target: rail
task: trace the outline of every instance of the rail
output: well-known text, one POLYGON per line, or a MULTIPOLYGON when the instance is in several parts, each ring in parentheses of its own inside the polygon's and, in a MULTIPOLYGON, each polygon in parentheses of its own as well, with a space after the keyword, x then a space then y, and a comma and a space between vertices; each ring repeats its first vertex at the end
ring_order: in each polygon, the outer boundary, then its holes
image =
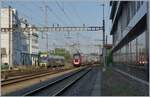
POLYGON ((86 67, 88 68, 84 68, 77 71, 64 77, 60 79, 58 79, 41 87, 35 89, 24 94, 23 96, 53 96, 51 95, 55 96, 60 95, 62 95, 60 94, 72 85, 78 80, 80 79, 92 69, 89 67, 90 68, 86 67))
POLYGON ((4 80, 1 81, 1 85, 2 87, 7 85, 19 82, 28 80, 40 77, 53 74, 60 72, 62 72, 67 70, 69 69, 60 69, 62 70, 53 71, 49 72, 51 71, 42 72, 38 73, 30 74, 25 75, 12 78, 4 80))

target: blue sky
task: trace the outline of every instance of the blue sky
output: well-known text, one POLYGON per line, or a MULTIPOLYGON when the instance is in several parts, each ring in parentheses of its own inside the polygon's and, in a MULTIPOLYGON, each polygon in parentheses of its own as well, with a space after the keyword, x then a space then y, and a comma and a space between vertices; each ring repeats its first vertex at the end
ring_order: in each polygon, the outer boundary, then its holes
MULTIPOLYGON (((6 7, 10 5, 17 10, 20 18, 22 17, 27 19, 29 23, 34 24, 37 26, 43 26, 45 25, 45 21, 44 19, 45 15, 44 10, 44 6, 46 5, 49 7, 48 12, 48 25, 51 26, 54 24, 58 24, 61 26, 81 26, 84 24, 87 26, 102 26, 102 8, 101 4, 105 2, 105 11, 106 29, 106 33, 108 36, 108 43, 111 43, 112 40, 110 35, 109 34, 111 26, 111 23, 109 19, 110 9, 109 5, 109 1, 91 0, 3 0, 2 5, 2 7, 6 7), (63 13, 62 9, 64 10, 66 14, 63 13)), ((80 48, 82 52, 89 53, 93 52, 97 53, 99 51, 98 47, 94 46, 94 44, 102 44, 102 41, 95 41, 97 40, 101 40, 102 38, 102 31, 98 31, 100 32, 80 32, 78 33, 74 32, 70 32, 69 34, 66 32, 58 32, 54 33, 54 32, 49 33, 49 49, 53 49, 56 47, 66 47, 69 49, 72 49, 68 46, 74 43, 80 42, 80 48), (67 38, 68 36, 72 38, 67 38)), ((45 39, 41 39, 41 33, 39 33, 40 38, 39 39, 39 44, 40 50, 45 50, 46 48, 45 39)), ((44 36, 45 38, 45 33, 44 36)))

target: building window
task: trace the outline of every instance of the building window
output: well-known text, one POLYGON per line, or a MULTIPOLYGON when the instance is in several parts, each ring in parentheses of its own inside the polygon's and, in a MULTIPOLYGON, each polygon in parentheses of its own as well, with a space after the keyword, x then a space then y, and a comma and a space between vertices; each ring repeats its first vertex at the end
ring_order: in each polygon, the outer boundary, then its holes
MULTIPOLYGON (((130 20, 130 6, 128 5, 126 9, 127 15, 127 24, 125 25, 128 25, 130 20)), ((128 2, 128 4, 129 4, 129 3, 128 2)))
POLYGON ((139 10, 140 6, 140 1, 137 1, 137 12, 139 10))
POLYGON ((3 57, 7 57, 6 48, 1 48, 1 56, 3 57))
POLYGON ((146 64, 147 60, 147 56, 146 47, 145 34, 145 32, 143 32, 139 37, 138 35, 137 42, 137 53, 138 57, 137 55, 138 60, 138 64, 141 65, 142 65, 146 64))
POLYGON ((141 4, 139 5, 143 5, 143 1, 140 1, 141 4))
POLYGON ((131 10, 131 18, 135 15, 136 11, 136 2, 135 1, 131 1, 130 12, 131 10))

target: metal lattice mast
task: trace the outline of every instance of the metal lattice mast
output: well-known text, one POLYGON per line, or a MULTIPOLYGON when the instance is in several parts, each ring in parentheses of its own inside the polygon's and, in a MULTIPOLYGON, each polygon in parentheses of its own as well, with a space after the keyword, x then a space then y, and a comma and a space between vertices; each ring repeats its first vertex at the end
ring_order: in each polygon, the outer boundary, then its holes
POLYGON ((104 69, 105 71, 106 64, 105 55, 106 57, 105 44, 105 25, 104 12, 104 4, 102 5, 103 7, 103 57, 104 69))
MULTIPOLYGON (((48 27, 48 16, 47 11, 48 7, 49 6, 45 5, 45 27, 48 27)), ((48 52, 49 41, 48 43, 48 31, 46 34, 46 48, 48 52)))

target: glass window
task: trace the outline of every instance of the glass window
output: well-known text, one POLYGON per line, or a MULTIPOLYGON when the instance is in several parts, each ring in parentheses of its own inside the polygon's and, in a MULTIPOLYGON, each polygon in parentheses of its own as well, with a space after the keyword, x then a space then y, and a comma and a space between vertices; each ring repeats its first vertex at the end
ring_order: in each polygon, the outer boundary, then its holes
POLYGON ((128 25, 130 20, 130 10, 128 5, 127 7, 127 11, 126 9, 127 13, 126 16, 127 14, 127 24, 125 25, 128 25))
POLYGON ((124 45, 122 52, 123 50, 123 62, 125 65, 126 61, 126 47, 124 45))
POLYGON ((145 32, 141 34, 137 39, 137 53, 138 57, 137 55, 138 60, 138 64, 143 65, 147 62, 147 58, 145 57, 147 57, 146 52, 146 45, 145 36, 145 32))
POLYGON ((136 11, 136 2, 134 1, 132 1, 131 6, 131 17, 133 17, 135 15, 136 11))
POLYGON ((128 49, 127 58, 128 62, 126 63, 130 64, 132 58, 131 57, 131 43, 128 43, 128 46, 127 51, 128 49))
POLYGON ((137 1, 137 12, 139 10, 140 6, 140 1, 137 1))
POLYGON ((131 55, 132 59, 131 60, 131 64, 137 64, 135 63, 136 61, 136 39, 134 39, 131 43, 131 55))

